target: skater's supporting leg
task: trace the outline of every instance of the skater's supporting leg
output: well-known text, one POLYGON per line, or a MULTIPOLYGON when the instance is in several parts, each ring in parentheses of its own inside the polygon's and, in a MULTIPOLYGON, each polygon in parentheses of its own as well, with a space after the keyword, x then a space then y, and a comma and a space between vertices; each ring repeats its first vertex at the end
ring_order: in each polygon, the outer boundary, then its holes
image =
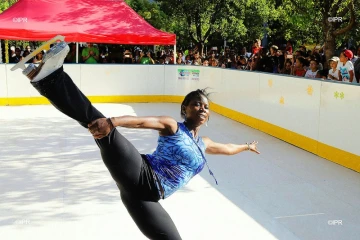
POLYGON ((140 200, 135 196, 123 190, 120 191, 121 198, 129 213, 137 225, 144 235, 150 239, 159 240, 180 240, 181 238, 179 233, 177 229, 170 216, 160 204, 159 202, 155 202, 145 201, 140 200))

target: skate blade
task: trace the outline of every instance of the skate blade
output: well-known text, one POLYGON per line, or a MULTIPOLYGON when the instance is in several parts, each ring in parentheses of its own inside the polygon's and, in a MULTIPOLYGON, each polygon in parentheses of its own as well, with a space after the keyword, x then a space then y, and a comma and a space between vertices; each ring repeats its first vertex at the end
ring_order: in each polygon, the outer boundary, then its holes
POLYGON ((58 41, 64 41, 65 39, 65 37, 60 35, 57 35, 57 36, 53 38, 46 42, 42 45, 32 52, 21 61, 11 68, 11 71, 13 71, 19 68, 23 69, 22 70, 26 69, 25 63, 36 55, 43 50, 47 50, 50 49, 50 45, 58 41))

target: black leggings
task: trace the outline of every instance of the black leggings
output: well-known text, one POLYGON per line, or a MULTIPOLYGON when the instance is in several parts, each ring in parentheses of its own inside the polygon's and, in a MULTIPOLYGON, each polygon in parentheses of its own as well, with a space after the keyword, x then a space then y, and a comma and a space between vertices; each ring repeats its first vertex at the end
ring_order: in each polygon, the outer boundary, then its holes
MULTIPOLYGON (((168 214, 159 203, 159 195, 153 181, 150 176, 148 167, 146 161, 134 146, 122 135, 114 128, 107 137, 95 140, 101 152, 102 159, 116 183, 120 191, 121 198, 129 213, 143 234, 150 239, 166 239, 177 240, 181 238, 174 223, 168 214)), ((71 118, 79 122, 83 127, 87 128, 87 124, 99 118, 103 118, 105 116, 97 110, 77 87, 69 76, 65 73, 62 67, 52 74, 38 82, 30 83, 38 90, 40 94, 46 97, 57 109, 71 118)))

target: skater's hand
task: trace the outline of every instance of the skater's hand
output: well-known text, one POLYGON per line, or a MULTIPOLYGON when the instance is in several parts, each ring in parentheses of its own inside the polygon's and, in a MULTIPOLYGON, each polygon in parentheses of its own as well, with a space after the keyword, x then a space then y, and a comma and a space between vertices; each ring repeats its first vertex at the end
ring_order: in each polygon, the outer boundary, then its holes
POLYGON ((258 154, 260 154, 259 150, 258 152, 256 145, 259 143, 256 141, 251 142, 253 143, 247 143, 250 149, 249 150, 258 154))
POLYGON ((112 124, 110 119, 104 118, 100 118, 88 124, 88 129, 95 139, 100 139, 107 136, 111 131, 114 128, 112 124))

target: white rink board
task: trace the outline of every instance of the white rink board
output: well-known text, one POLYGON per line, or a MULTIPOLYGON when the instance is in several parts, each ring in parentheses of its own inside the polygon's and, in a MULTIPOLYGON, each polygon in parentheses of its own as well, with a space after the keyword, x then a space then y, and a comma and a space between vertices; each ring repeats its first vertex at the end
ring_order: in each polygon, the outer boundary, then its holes
POLYGON ((4 64, 0 64, 0 98, 7 98, 7 90, 6 73, 6 65, 4 64))
POLYGON ((36 90, 34 91, 33 87, 29 83, 29 79, 23 75, 21 69, 15 70, 17 71, 13 71, 9 70, 16 64, 6 64, 7 83, 8 95, 9 98, 24 97, 28 97, 39 96, 39 94, 37 94, 36 90))
POLYGON ((214 102, 220 105, 241 113, 257 118, 258 118, 259 104, 259 77, 258 73, 246 72, 235 70, 228 70, 222 69, 222 78, 221 85, 220 89, 215 89, 216 93, 214 96, 214 102))
MULTIPOLYGON (((183 96, 193 90, 209 87, 208 91, 213 93, 210 97, 214 103, 233 110, 289 130, 334 147, 359 155, 360 148, 356 145, 360 129, 358 122, 359 116, 359 86, 278 75, 198 66, 175 65, 171 66, 159 65, 154 66, 144 65, 127 65, 105 64, 88 65, 84 64, 65 64, 64 69, 71 77, 79 88, 88 96, 164 95, 175 96, 183 96), (199 80, 178 80, 178 69, 185 69, 200 70, 199 80), (336 91, 345 93, 345 98, 341 100, 333 97, 336 91), (284 103, 280 102, 282 96, 284 103), (311 95, 307 89, 311 89, 311 95)), ((15 64, 1 64, 0 69, 0 98, 23 98, 40 97, 39 93, 34 89, 20 70, 14 71, 9 70, 15 64)))
POLYGON ((329 82, 323 82, 321 90, 320 124, 319 127, 319 141, 332 146, 339 148, 357 155, 360 155, 360 145, 359 141, 360 131, 360 86, 356 86, 348 84, 336 84, 329 82))
POLYGON ((258 103, 260 107, 259 112, 259 119, 281 127, 318 141, 318 135, 320 95, 321 81, 313 80, 307 80, 300 78, 290 78, 282 75, 268 74, 259 74, 260 78, 260 99, 258 103), (308 89, 311 90, 308 94, 308 89))

